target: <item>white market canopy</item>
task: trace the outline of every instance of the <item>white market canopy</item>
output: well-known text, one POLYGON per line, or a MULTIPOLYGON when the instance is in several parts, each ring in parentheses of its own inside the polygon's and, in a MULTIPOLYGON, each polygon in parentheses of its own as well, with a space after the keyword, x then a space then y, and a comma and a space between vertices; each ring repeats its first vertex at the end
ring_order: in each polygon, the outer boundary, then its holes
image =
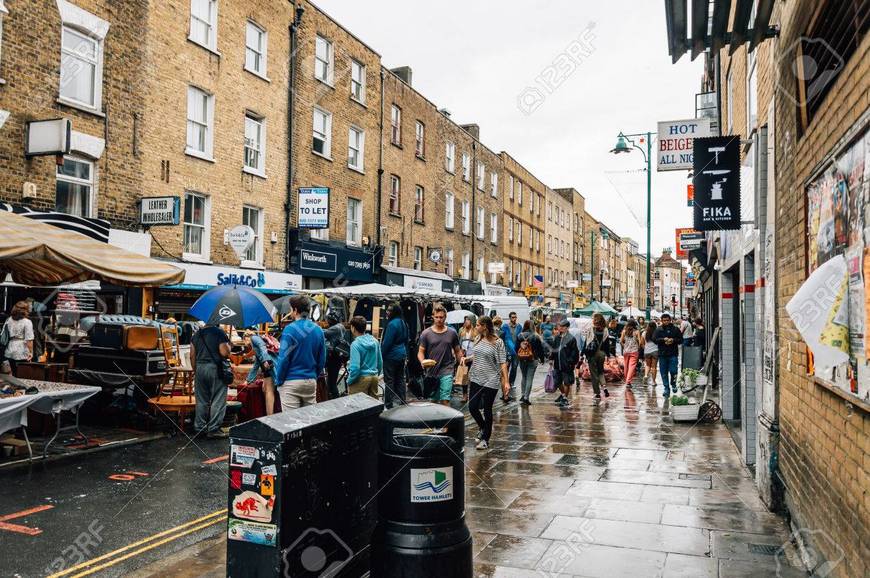
POLYGON ((441 300, 468 303, 487 300, 485 295, 463 295, 417 288, 410 288, 395 286, 391 286, 375 283, 369 283, 360 285, 351 286, 301 290, 302 293, 314 295, 321 294, 329 297, 336 296, 350 298, 369 298, 387 300, 394 299, 441 300))

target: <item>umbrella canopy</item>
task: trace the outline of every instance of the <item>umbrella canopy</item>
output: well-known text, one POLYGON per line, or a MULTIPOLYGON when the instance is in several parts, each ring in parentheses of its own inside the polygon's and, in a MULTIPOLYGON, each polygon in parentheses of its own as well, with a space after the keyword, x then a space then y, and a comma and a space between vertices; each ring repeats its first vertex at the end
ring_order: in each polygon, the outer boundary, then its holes
POLYGON ((596 313, 601 313, 605 315, 614 315, 618 312, 605 302, 592 301, 590 304, 583 308, 578 310, 578 314, 583 315, 590 316, 596 313))
POLYGON ((461 309, 459 310, 452 310, 447 312, 446 323, 451 324, 460 324, 464 323, 465 318, 468 317, 476 318, 476 316, 473 312, 468 310, 461 309))
POLYGON ((618 313, 622 316, 631 317, 641 317, 645 316, 645 312, 636 308, 636 307, 631 306, 625 308, 618 313))
POLYGON ((62 229, 9 212, 0 211, 0 272, 9 273, 16 282, 33 286, 42 286, 96 279, 122 286, 158 286, 181 283, 185 274, 183 270, 166 263, 101 242, 75 232, 62 229))
POLYGON ((189 313, 208 324, 217 325, 231 325, 235 327, 248 327, 262 323, 274 322, 275 308, 270 300, 261 293, 244 286, 230 285, 232 286, 219 286, 206 291, 190 308, 189 313))

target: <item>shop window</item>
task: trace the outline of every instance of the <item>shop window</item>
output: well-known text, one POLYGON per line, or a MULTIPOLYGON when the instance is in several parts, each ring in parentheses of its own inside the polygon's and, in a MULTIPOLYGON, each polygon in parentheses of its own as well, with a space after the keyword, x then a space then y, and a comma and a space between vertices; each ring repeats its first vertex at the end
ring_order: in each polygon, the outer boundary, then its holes
POLYGON ((183 258, 187 260, 207 260, 210 253, 209 249, 210 237, 209 232, 210 226, 209 203, 208 197, 197 193, 187 192, 185 196, 183 231, 183 258))
POLYGON ((262 236, 264 215, 262 209, 249 206, 244 206, 242 216, 242 224, 250 226, 253 230, 255 235, 255 240, 253 244, 247 251, 243 260, 243 265, 254 266, 261 266, 263 261, 263 243, 262 236))
POLYGON ((94 163, 89 161, 66 156, 62 165, 57 165, 56 176, 56 200, 55 207, 58 212, 84 217, 89 217, 93 216, 94 192, 95 186, 94 163))
POLYGON ((248 20, 246 27, 245 69, 254 74, 265 78, 267 65, 267 34, 265 30, 253 22, 248 20))

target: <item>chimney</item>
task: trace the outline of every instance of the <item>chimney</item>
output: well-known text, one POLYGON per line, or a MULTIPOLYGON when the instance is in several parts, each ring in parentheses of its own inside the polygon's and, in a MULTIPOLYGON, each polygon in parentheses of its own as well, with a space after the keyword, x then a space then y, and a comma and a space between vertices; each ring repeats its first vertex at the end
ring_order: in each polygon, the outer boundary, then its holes
POLYGON ((438 111, 446 117, 449 118, 451 117, 451 112, 446 108, 442 108, 438 111))
POLYGON ((391 69, 391 72, 397 76, 404 82, 410 86, 412 86, 412 71, 411 67, 407 66, 404 66, 391 69))
POLYGON ((480 140, 480 130, 479 125, 475 124, 468 124, 466 125, 461 125, 461 127, 475 138, 475 139, 480 140))

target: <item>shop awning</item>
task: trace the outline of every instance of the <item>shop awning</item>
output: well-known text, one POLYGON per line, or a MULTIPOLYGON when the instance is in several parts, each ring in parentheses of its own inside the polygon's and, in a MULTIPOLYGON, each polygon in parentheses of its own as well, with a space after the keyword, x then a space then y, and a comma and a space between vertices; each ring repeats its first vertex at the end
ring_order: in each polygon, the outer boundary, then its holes
POLYGON ((729 55, 745 43, 750 42, 748 50, 751 51, 766 38, 774 36, 778 33, 769 23, 775 0, 734 0, 734 18, 730 19, 732 4, 732 0, 691 0, 691 17, 688 12, 689 0, 665 0, 668 47, 673 63, 677 62, 682 55, 690 49, 692 60, 709 48, 714 54, 724 46, 729 44, 729 55))
POLYGON ((123 286, 158 286, 183 282, 184 271, 167 263, 156 260, 92 239, 81 234, 65 230, 6 211, 0 211, 0 272, 10 274, 15 282, 33 286, 54 285, 95 279, 123 286))

